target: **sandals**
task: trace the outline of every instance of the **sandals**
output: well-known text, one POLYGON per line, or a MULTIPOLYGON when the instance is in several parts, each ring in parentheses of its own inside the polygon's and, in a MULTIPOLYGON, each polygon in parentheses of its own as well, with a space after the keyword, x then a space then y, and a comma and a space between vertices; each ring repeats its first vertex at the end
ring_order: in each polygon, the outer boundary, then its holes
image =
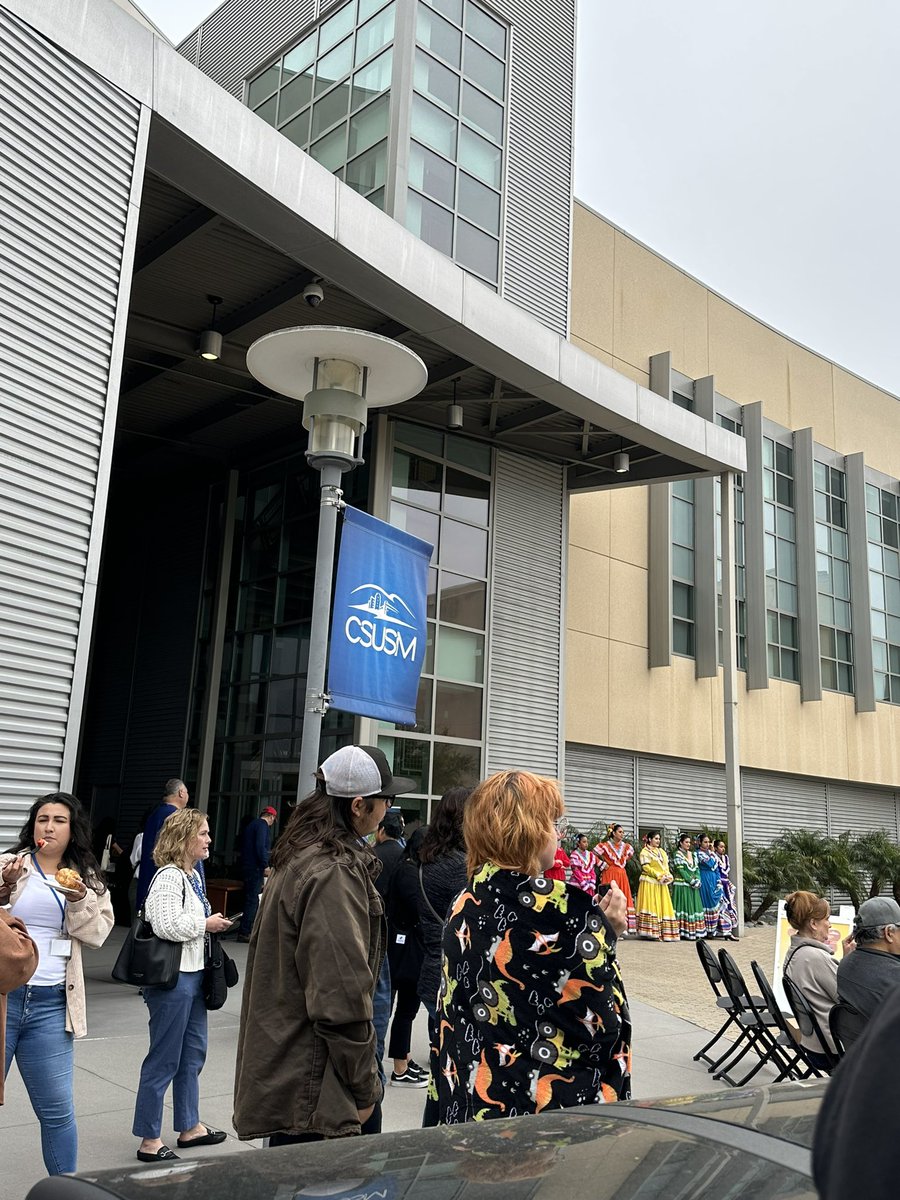
POLYGON ((196 1147, 215 1145, 225 1141, 227 1136, 225 1132, 216 1130, 207 1126, 207 1131, 205 1135, 185 1140, 179 1137, 176 1143, 178 1147, 184 1149, 196 1147))
POLYGON ((181 1157, 177 1155, 168 1147, 164 1144, 157 1152, 149 1152, 138 1150, 135 1155, 140 1162, 151 1163, 162 1161, 178 1160, 181 1157))

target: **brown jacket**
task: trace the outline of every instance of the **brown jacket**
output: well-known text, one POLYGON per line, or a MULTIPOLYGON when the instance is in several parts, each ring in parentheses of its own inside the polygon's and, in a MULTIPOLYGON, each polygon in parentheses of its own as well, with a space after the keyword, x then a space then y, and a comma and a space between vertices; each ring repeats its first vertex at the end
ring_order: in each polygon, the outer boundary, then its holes
MULTIPOLYGON (((38 966, 38 952, 23 923, 0 908, 0 1067, 5 1061, 6 994, 27 983, 38 966)), ((4 1102, 4 1075, 0 1069, 0 1104, 4 1102)))
POLYGON ((360 1133, 358 1111, 376 1102, 383 1094, 376 1063, 373 997, 385 950, 383 907, 373 882, 381 866, 367 848, 348 847, 338 859, 315 846, 301 851, 288 865, 273 872, 265 888, 249 951, 237 1050, 234 1125, 240 1138, 251 1139, 278 1132, 297 1133, 315 1132, 330 1138, 360 1133))
MULTIPOLYGON (((86 997, 82 964, 82 945, 97 948, 103 945, 114 924, 114 917, 109 890, 100 895, 88 888, 85 897, 77 901, 66 901, 66 934, 72 941, 72 952, 66 967, 66 1030, 73 1033, 76 1038, 84 1037, 87 1031, 86 1008, 86 997)), ((11 890, 9 902, 14 915, 16 900, 26 886, 27 879, 32 870, 32 859, 26 855, 23 874, 11 890)), ((0 854, 0 870, 16 856, 10 853, 0 854)))

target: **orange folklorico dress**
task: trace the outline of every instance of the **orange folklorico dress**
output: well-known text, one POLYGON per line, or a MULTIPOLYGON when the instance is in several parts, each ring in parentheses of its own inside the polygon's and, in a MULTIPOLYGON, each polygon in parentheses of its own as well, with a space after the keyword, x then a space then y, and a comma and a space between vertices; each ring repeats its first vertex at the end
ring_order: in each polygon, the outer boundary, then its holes
POLYGON ((633 935, 636 931, 636 918, 634 901, 625 867, 634 852, 633 846, 625 840, 618 844, 612 838, 601 842, 595 847, 594 852, 602 864, 601 885, 615 882, 625 895, 627 904, 627 932, 633 935))

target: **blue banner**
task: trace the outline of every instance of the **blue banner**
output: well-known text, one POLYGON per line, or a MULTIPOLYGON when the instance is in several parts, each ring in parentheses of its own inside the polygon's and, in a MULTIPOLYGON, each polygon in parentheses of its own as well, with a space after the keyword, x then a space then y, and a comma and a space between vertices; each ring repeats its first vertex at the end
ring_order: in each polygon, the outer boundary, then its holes
POLYGON ((343 509, 343 524, 334 596, 328 676, 329 705, 339 710, 401 724, 415 724, 418 686, 426 650, 426 605, 428 566, 434 548, 424 541, 354 508, 343 509))

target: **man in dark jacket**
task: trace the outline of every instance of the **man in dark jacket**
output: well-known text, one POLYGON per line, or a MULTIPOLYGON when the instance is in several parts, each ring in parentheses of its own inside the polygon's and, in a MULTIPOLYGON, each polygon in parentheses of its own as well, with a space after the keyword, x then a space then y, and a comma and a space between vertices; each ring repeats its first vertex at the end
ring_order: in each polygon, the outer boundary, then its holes
POLYGON ((142 908, 152 880, 157 868, 153 858, 153 853, 158 835, 166 819, 173 813, 187 807, 189 800, 188 790, 181 779, 174 778, 167 781, 162 799, 159 805, 151 811, 144 828, 138 874, 136 909, 142 908))
POLYGON ((296 806, 271 856, 271 871, 251 937, 243 997, 236 1062, 234 1127, 242 1139, 269 1137, 271 1146, 357 1134, 373 1115, 383 1093, 377 1069, 373 998, 385 950, 383 906, 374 884, 380 865, 364 839, 375 831, 396 795, 413 790, 413 780, 393 777, 383 752, 373 746, 348 746, 330 755, 318 770, 316 791, 296 806))
POLYGON ((277 817, 277 810, 269 805, 262 810, 258 818, 250 822, 245 829, 241 841, 240 859, 245 892, 243 912, 239 932, 238 941, 248 942, 258 908, 264 877, 268 874, 271 830, 277 817))
POLYGON ((403 818, 400 812, 389 811, 379 825, 376 835, 375 854, 382 864, 382 869, 376 882, 376 887, 383 899, 387 897, 392 877, 398 866, 403 855, 404 845, 402 840, 404 828, 403 818))

